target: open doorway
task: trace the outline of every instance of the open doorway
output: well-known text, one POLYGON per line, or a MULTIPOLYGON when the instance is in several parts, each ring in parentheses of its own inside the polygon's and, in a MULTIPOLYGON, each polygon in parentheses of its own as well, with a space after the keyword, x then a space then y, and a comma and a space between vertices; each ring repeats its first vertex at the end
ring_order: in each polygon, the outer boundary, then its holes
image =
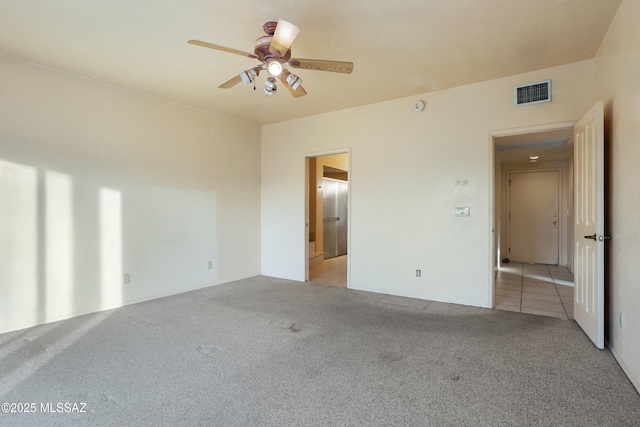
POLYGON ((494 172, 494 209, 491 301, 494 308, 567 319, 573 319, 573 123, 561 124, 491 133, 491 143, 494 172))
POLYGON ((508 170, 507 175, 507 238, 505 256, 504 260, 517 261, 537 264, 560 265, 560 236, 563 230, 560 218, 560 208, 563 179, 561 168, 548 169, 540 169, 508 170))
POLYGON ((308 182, 307 191, 307 280, 319 284, 342 287, 348 287, 349 229, 349 202, 350 198, 349 173, 349 152, 344 152, 307 157, 306 162, 308 182))

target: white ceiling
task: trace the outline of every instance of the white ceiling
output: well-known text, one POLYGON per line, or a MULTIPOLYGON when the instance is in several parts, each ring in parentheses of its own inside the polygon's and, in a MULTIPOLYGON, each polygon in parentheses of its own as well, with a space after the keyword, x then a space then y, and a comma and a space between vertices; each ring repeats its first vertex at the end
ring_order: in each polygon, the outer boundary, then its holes
POLYGON ((393 99, 593 58, 621 0, 351 0, 347 1, 283 0, 1 0, 0 5, 0 53, 9 56, 219 114, 264 124, 393 99), (263 96, 264 73, 258 79, 258 90, 239 84, 228 90, 216 88, 219 84, 257 64, 256 60, 187 44, 187 40, 194 38, 252 53, 254 40, 263 35, 262 25, 265 21, 284 19, 300 27, 301 31, 292 48, 293 57, 350 61, 355 63, 352 75, 297 69, 308 95, 294 100, 284 89, 271 99, 263 96))

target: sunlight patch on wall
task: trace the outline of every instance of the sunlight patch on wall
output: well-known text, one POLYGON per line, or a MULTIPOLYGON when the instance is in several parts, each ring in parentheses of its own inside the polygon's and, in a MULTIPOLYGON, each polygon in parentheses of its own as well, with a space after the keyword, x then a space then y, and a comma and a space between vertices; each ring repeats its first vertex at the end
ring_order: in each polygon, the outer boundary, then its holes
POLYGON ((45 202, 46 264, 45 268, 46 274, 45 278, 46 298, 46 317, 48 318, 73 312, 74 274, 74 236, 73 195, 72 180, 70 176, 48 170, 45 174, 45 202))
POLYGON ((0 225, 0 279, 0 312, 2 316, 2 326, 22 324, 38 316, 37 262, 38 258, 37 249, 37 190, 38 176, 36 168, 7 161, 0 160, 0 225))
POLYGON ((102 309, 110 308, 122 305, 122 280, 123 276, 122 265, 122 196, 120 192, 116 190, 104 188, 100 190, 100 248, 101 290, 101 305, 102 309))

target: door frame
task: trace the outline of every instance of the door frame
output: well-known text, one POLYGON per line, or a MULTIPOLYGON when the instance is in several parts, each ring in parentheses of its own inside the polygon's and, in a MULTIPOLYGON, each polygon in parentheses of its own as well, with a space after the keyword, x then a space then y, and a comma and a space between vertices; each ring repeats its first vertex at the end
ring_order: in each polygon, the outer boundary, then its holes
MULTIPOLYGON (((557 184, 558 204, 558 216, 557 257, 557 265, 560 265, 561 261, 566 261, 566 257, 562 258, 563 251, 567 245, 562 238, 565 226, 566 221, 566 215, 563 214, 563 202, 565 198, 564 189, 563 174, 564 170, 561 168, 557 168, 549 167, 551 168, 529 169, 515 169, 506 171, 508 183, 510 180, 510 175, 513 174, 534 173, 547 172, 556 172, 558 180, 557 184)), ((507 207, 507 214, 511 214, 511 192, 510 185, 506 195, 507 207)), ((509 223, 506 228, 506 240, 509 247, 511 243, 511 224, 509 223)))
POLYGON ((501 257, 497 256, 499 249, 497 246, 498 240, 496 236, 500 229, 500 213, 496 206, 496 157, 495 139, 501 137, 566 129, 573 128, 577 121, 570 121, 568 122, 551 123, 526 127, 522 127, 490 131, 488 136, 489 166, 489 201, 488 205, 489 213, 489 225, 488 229, 489 241, 489 250, 490 256, 488 257, 489 265, 488 271, 489 273, 487 295, 488 307, 493 309, 494 303, 494 297, 495 277, 497 272, 501 266, 501 257))
POLYGON ((347 154, 347 163, 349 178, 347 208, 347 219, 348 223, 347 232, 347 245, 348 249, 347 260, 347 288, 351 288, 351 257, 352 253, 351 249, 353 246, 351 240, 352 221, 351 217, 352 183, 352 172, 351 161, 352 159, 351 148, 345 148, 316 152, 312 152, 304 154, 304 165, 305 169, 304 192, 305 195, 304 200, 305 205, 304 208, 305 215, 304 219, 305 223, 303 239, 304 239, 305 282, 309 282, 309 198, 310 200, 309 187, 310 180, 309 173, 309 159, 314 158, 339 154, 347 154))

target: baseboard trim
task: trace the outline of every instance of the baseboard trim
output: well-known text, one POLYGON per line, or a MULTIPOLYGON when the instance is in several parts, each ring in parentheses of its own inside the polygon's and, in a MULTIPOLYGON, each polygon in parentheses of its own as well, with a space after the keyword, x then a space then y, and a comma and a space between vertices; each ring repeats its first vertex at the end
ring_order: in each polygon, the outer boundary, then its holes
POLYGON ((636 378, 632 371, 631 371, 615 348, 610 347, 612 346, 607 345, 619 365, 639 394, 640 394, 640 382, 638 378, 636 378))
POLYGON ((196 285, 192 288, 182 289, 173 289, 168 291, 123 301, 119 304, 88 307, 84 309, 49 317, 35 319, 19 324, 7 325, 0 327, 0 334, 9 333, 33 327, 69 319, 85 315, 98 313, 148 301, 194 291, 201 289, 226 283, 229 282, 221 282, 202 285, 196 285))

